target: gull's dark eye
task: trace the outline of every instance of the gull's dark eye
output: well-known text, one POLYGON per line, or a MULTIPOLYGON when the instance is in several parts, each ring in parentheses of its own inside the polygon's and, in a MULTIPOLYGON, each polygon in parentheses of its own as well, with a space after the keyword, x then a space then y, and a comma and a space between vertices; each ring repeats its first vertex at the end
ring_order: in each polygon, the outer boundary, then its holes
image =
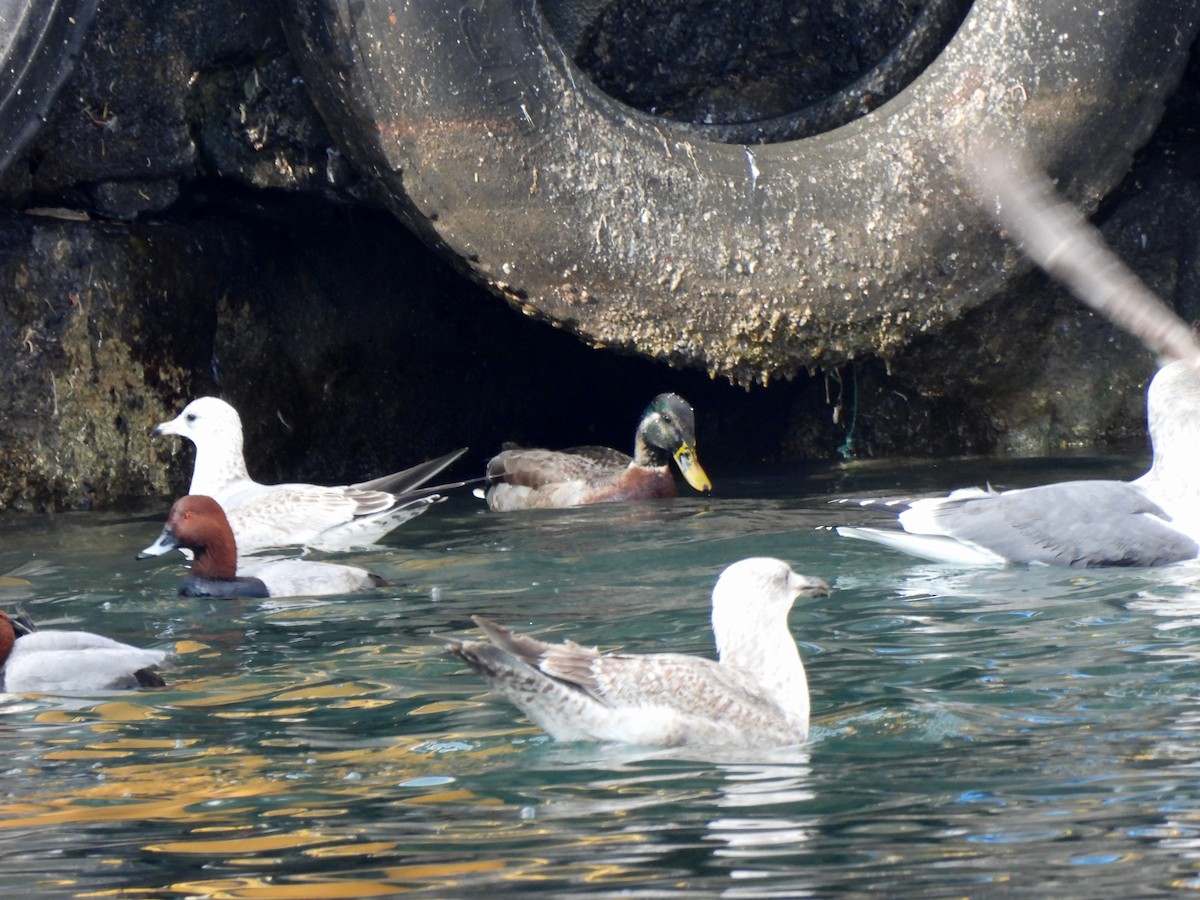
POLYGON ((194 413, 190 413, 185 417, 189 423, 193 422, 197 419, 197 415, 194 413))

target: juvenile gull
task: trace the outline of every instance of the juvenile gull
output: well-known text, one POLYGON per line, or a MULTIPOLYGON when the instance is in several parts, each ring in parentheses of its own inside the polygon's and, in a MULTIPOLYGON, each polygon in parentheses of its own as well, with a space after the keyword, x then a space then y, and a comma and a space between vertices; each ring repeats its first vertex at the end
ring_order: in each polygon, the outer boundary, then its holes
POLYGON ((556 740, 580 740, 668 746, 691 744, 756 748, 797 745, 807 739, 810 703, 805 671, 786 619, 796 597, 829 595, 829 585, 817 578, 799 575, 777 558, 747 558, 728 567, 717 580, 712 599, 712 622, 719 662, 683 654, 603 654, 570 641, 553 645, 512 631, 479 616, 474 619, 490 641, 452 641, 446 646, 556 740))
POLYGON ((900 511, 889 527, 837 527, 840 535, 873 541, 933 561, 972 565, 1028 563, 1081 567, 1108 566, 1155 566, 1196 558, 1200 553, 1200 377, 1188 362, 1176 361, 1163 366, 1151 381, 1147 397, 1148 426, 1153 456, 1150 471, 1132 482, 1113 480, 1083 480, 1000 492, 978 489, 958 490, 943 498, 857 501, 860 505, 900 511))
POLYGON ((444 498, 434 493, 462 483, 426 488, 421 487, 465 453, 465 448, 408 469, 367 482, 333 487, 299 483, 267 485, 254 481, 248 473, 243 453, 243 428, 237 411, 229 404, 215 397, 202 397, 190 402, 176 419, 155 425, 153 435, 174 434, 188 439, 197 447, 189 494, 211 496, 225 509, 242 555, 269 548, 300 545, 321 549, 338 549, 372 543, 444 498))

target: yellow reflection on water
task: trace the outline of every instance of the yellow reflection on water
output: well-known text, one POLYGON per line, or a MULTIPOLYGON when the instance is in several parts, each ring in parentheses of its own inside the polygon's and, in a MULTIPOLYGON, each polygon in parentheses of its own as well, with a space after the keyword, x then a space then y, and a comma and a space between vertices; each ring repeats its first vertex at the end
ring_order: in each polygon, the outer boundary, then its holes
POLYGON ((184 894, 231 900, 322 900, 336 898, 363 897, 394 895, 412 889, 401 885, 410 884, 414 887, 440 886, 447 889, 461 884, 462 877, 504 871, 509 865, 500 859, 390 867, 382 870, 388 881, 356 878, 345 873, 325 875, 297 875, 290 878, 293 883, 285 884, 254 878, 183 882, 171 885, 171 889, 184 894))
POLYGON ((110 750, 68 750, 53 752, 47 752, 42 758, 56 761, 69 760, 82 760, 116 758, 131 756, 133 751, 117 752, 110 750))
POLYGON ((463 709, 482 706, 477 702, 454 700, 444 700, 425 704, 411 710, 409 714, 414 716, 421 715, 439 714, 459 711, 463 709))
POLYGON ((268 819, 279 817, 308 819, 318 815, 324 818, 343 816, 348 814, 352 811, 346 807, 339 808, 324 805, 319 807, 300 806, 277 809, 261 813, 263 819, 268 819))
POLYGON ((35 718, 36 722, 47 724, 69 724, 84 721, 86 721, 85 717, 70 714, 64 711, 58 710, 49 710, 39 713, 35 718))
POLYGON ((452 877, 483 872, 494 872, 507 868, 507 863, 502 860, 479 860, 479 861, 427 864, 388 867, 385 871, 387 875, 400 881, 410 881, 427 882, 431 880, 442 880, 452 877))
POLYGON ((243 685, 236 691, 222 694, 207 693, 200 697, 180 699, 176 705, 187 708, 203 708, 244 704, 260 699, 271 697, 276 692, 277 688, 273 686, 265 686, 261 683, 243 685))
POLYGON ((217 879, 207 881, 181 882, 170 886, 170 890, 188 896, 201 896, 215 900, 305 900, 333 900, 337 898, 367 897, 393 895, 398 892, 395 886, 380 882, 362 881, 344 881, 326 884, 279 885, 257 878, 217 879))
POLYGON ((483 798, 471 791, 463 789, 449 791, 442 791, 409 798, 404 802, 414 805, 419 805, 453 803, 460 803, 466 801, 470 801, 486 805, 496 805, 502 802, 495 798, 483 798))
MULTIPOLYGON (((47 827, 73 823, 78 824, 93 824, 101 822, 138 822, 148 820, 177 820, 195 815, 185 809, 192 801, 182 802, 169 798, 162 798, 147 802, 127 802, 117 806, 77 806, 78 798, 65 798, 38 804, 26 804, 20 803, 0 806, 0 828, 47 827)), ((222 813, 229 814, 232 810, 226 807, 222 813)))
POLYGON ((112 767, 103 770, 104 780, 67 794, 0 804, 0 828, 55 826, 67 823, 85 824, 106 821, 170 820, 200 824, 206 820, 225 818, 249 807, 224 804, 212 809, 213 801, 268 797, 288 793, 290 785, 257 773, 269 762, 265 757, 239 757, 219 765, 139 765, 112 767))
POLYGON ((349 856, 366 856, 395 850, 398 846, 395 842, 386 842, 380 841, 349 844, 344 844, 312 848, 304 851, 306 855, 318 858, 337 858, 349 856))
POLYGON ((160 711, 150 706, 137 704, 124 701, 112 701, 97 705, 93 708, 93 712, 105 720, 115 722, 125 722, 164 718, 160 711))
POLYGON ((95 744, 89 745, 94 749, 110 748, 114 750, 164 750, 181 749, 195 745, 196 740, 183 738, 155 739, 133 738, 122 738, 106 744, 95 744))
MULTIPOLYGON (((284 684, 273 684, 260 678, 250 679, 243 676, 227 679, 209 679, 204 682, 204 694, 176 699, 174 705, 181 708, 240 707, 253 705, 256 701, 269 700, 284 703, 295 703, 299 701, 320 701, 324 704, 335 699, 341 708, 382 706, 394 701, 368 696, 388 690, 388 686, 379 684, 365 684, 359 681, 335 679, 326 671, 317 670, 307 674, 301 680, 290 679, 284 684)), ((290 711, 274 708, 262 714, 271 715, 294 714, 295 710, 290 711)), ((312 707, 304 707, 302 711, 310 711, 312 707)), ((245 715, 239 711, 231 715, 245 715)))
POLYGON ((386 699, 376 698, 356 698, 341 701, 334 704, 330 704, 330 708, 341 709, 375 709, 387 706, 394 705, 395 701, 386 699))
POLYGON ((277 718, 283 716, 302 716, 315 711, 317 707, 313 706, 304 707, 274 708, 263 710, 227 710, 214 713, 215 717, 226 719, 244 719, 277 718))
MULTIPOLYGON (((166 820, 195 829, 256 809, 263 799, 295 794, 295 784, 286 776, 298 768, 323 767, 329 769, 319 797, 287 808, 298 818, 342 814, 355 799, 374 799, 395 791, 396 782, 430 774, 431 756, 420 750, 431 738, 411 735, 386 746, 312 752, 303 762, 288 762, 233 746, 198 745, 196 739, 117 739, 50 750, 45 759, 110 760, 93 772, 99 779, 60 793, 26 794, 19 800, 0 804, 0 829, 123 821, 166 820), (140 751, 138 764, 116 763, 136 750, 140 751), (158 761, 151 757, 156 750, 169 755, 158 761), (187 759, 176 758, 183 751, 187 759)), ((465 802, 494 805, 498 801, 455 790, 440 790, 429 794, 422 790, 395 800, 399 803, 431 804, 465 802)), ((486 745, 456 751, 456 758, 482 759, 506 753, 504 746, 486 745)), ((463 735, 438 735, 440 740, 453 741, 463 735)), ((274 810, 272 816, 287 815, 288 811, 274 810)), ((266 818, 266 809, 255 814, 266 818)))
POLYGON ((162 711, 150 706, 121 701, 99 703, 83 712, 71 712, 61 709, 48 709, 37 714, 35 721, 46 724, 72 724, 84 722, 96 723, 97 718, 114 723, 166 719, 162 711))
POLYGON ((289 833, 254 836, 238 836, 232 839, 179 841, 145 845, 143 849, 151 852, 189 854, 199 854, 211 857, 237 857, 266 852, 303 847, 314 844, 328 843, 336 838, 304 830, 289 833))
MULTIPOLYGON (((407 692, 390 683, 344 678, 344 671, 323 668, 297 675, 294 671, 204 677, 168 691, 61 702, 34 715, 42 730, 40 760, 65 764, 62 778, 35 778, 32 769, 13 803, 0 799, 0 832, 19 840, 23 829, 51 829, 72 835, 85 826, 149 825, 153 833, 134 838, 156 843, 131 845, 130 853, 187 860, 174 877, 211 862, 255 877, 179 883, 167 890, 214 897, 251 899, 386 896, 416 888, 460 888, 471 875, 496 871, 507 879, 531 863, 486 859, 437 862, 441 849, 413 858, 405 843, 385 840, 353 819, 362 802, 400 812, 409 804, 432 811, 457 806, 500 808, 502 799, 458 788, 440 761, 443 753, 471 763, 512 755, 510 740, 489 740, 512 730, 449 732, 433 727, 420 733, 377 737, 372 746, 347 747, 339 739, 359 716, 326 733, 308 725, 316 712, 331 709, 373 709, 406 704, 395 698, 407 692), (294 871, 305 857, 323 867, 320 875, 294 871), (406 861, 419 864, 383 869, 378 863, 406 861)), ((436 700, 398 715, 434 716, 477 703, 436 700)), ((493 842, 528 827, 498 816, 484 831, 493 842)), ((161 894, 162 887, 126 885, 122 895, 161 894)))
POLYGON ((360 685, 348 682, 330 683, 282 692, 275 698, 283 703, 298 700, 312 700, 361 696, 364 688, 360 685))

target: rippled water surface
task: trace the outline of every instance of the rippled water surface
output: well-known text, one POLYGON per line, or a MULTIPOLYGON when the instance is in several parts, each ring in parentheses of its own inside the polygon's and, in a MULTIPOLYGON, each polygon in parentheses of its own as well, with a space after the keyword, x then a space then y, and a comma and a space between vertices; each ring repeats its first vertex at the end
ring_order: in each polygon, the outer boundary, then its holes
POLYGON ((492 515, 463 495, 393 533, 386 548, 348 555, 392 583, 374 594, 319 599, 203 602, 176 597, 181 558, 136 562, 133 555, 157 535, 163 510, 141 515, 90 514, 0 518, 0 608, 22 605, 41 626, 97 630, 132 643, 177 649, 168 690, 84 697, 0 696, 0 867, 8 895, 305 898, 389 895, 462 896, 471 893, 654 896, 682 889, 709 896, 1161 896, 1200 885, 1200 566, 1152 570, 954 569, 917 562, 821 529, 849 515, 825 502, 832 495, 909 486, 940 490, 984 481, 1011 487, 1059 478, 1138 474, 1138 461, 1075 460, 1041 464, 977 462, 757 470, 740 478, 715 472, 717 498, 527 514, 492 515), (725 564, 749 555, 776 555, 834 585, 833 596, 802 601, 790 619, 807 665, 814 706, 814 737, 804 750, 732 756, 550 742, 444 651, 442 637, 473 633, 469 615, 479 612, 534 632, 612 648, 713 653, 707 606, 712 583, 725 564))

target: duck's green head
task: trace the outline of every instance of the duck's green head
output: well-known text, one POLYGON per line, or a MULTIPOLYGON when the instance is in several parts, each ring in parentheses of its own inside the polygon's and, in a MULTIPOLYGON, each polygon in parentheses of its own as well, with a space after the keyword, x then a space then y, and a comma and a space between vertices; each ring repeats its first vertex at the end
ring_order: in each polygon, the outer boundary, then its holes
POLYGON ((635 451, 635 462, 646 465, 665 465, 667 456, 673 458, 687 482, 697 491, 710 492, 713 486, 698 460, 695 448, 695 421, 693 409, 683 398, 673 393, 664 393, 656 397, 646 409, 639 423, 635 451))

